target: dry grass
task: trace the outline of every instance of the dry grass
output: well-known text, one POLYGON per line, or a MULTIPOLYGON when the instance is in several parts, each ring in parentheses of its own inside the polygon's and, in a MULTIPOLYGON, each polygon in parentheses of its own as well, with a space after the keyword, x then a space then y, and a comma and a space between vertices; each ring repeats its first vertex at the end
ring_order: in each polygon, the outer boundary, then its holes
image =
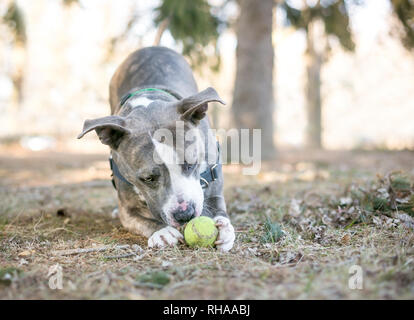
POLYGON ((376 173, 384 174, 392 170, 402 169, 412 183, 414 154, 409 152, 333 152, 302 154, 295 152, 283 152, 279 160, 264 165, 263 173, 256 177, 242 177, 238 167, 226 167, 226 196, 231 217, 237 233, 236 245, 230 253, 220 253, 211 249, 192 250, 184 246, 159 251, 146 249, 146 239, 126 232, 110 214, 116 205, 116 195, 109 180, 103 179, 109 175, 105 155, 60 155, 51 153, 21 154, 17 157, 8 149, 9 156, 0 159, 0 299, 59 299, 64 298, 109 299, 304 299, 414 299, 414 230, 395 217, 396 211, 374 210, 364 221, 359 214, 356 220, 353 210, 366 211, 362 200, 351 196, 351 189, 356 186, 367 188, 377 182, 376 173), (349 268, 356 263, 364 270, 364 290, 352 290, 348 288, 349 268), (125 249, 116 249, 72 255, 58 255, 55 250, 97 247, 103 245, 126 245, 131 245, 125 249), (63 268, 63 290, 51 290, 48 285, 48 268, 58 263, 63 268), (285 235, 273 243, 267 233, 266 220, 281 228, 285 235), (350 197, 353 203, 340 204, 350 197))

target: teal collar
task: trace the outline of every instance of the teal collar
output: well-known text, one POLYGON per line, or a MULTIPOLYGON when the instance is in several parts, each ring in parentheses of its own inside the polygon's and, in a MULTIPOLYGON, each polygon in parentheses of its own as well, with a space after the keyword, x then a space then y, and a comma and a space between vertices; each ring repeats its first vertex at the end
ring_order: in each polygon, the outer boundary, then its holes
POLYGON ((161 92, 166 94, 176 99, 180 99, 178 97, 167 91, 162 89, 154 88, 145 88, 127 94, 122 97, 120 102, 120 106, 123 106, 126 102, 128 100, 132 97, 137 95, 143 92, 152 92, 156 91, 157 92, 161 92))

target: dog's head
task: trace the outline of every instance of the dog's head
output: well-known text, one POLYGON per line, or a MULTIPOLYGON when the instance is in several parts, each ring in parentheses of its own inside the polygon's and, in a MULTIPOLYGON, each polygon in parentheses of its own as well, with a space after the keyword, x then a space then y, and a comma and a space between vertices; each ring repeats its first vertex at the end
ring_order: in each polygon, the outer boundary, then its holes
POLYGON ((113 158, 119 168, 120 173, 132 184, 135 191, 143 194, 150 210, 154 217, 162 220, 169 225, 178 226, 201 214, 204 200, 203 191, 199 181, 200 166, 205 159, 205 139, 203 131, 199 129, 200 120, 205 117, 209 102, 215 101, 225 104, 212 87, 176 102, 168 102, 161 100, 155 100, 145 107, 133 107, 126 116, 114 115, 85 121, 82 133, 77 138, 81 138, 88 132, 95 130, 101 142, 111 148, 113 158))

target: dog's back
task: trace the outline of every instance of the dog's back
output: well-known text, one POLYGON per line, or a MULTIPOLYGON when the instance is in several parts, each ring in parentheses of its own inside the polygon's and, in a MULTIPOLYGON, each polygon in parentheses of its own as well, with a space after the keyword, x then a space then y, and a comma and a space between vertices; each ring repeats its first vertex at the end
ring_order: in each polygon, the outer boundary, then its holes
POLYGON ((111 114, 114 114, 122 96, 136 88, 147 88, 151 87, 160 88, 167 88, 182 97, 186 97, 191 95, 197 93, 198 89, 190 67, 186 61, 181 55, 170 49, 163 47, 146 47, 132 53, 120 66, 116 71, 110 82, 110 89, 109 96, 111 108, 111 114))

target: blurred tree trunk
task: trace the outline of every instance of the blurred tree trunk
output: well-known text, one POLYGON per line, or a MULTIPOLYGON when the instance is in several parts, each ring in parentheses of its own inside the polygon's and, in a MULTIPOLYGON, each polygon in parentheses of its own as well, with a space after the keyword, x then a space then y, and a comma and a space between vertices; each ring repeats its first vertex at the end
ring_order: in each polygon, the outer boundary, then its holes
POLYGON ((323 122, 321 94, 321 68, 328 58, 327 54, 329 49, 327 37, 334 37, 337 39, 344 50, 352 52, 355 48, 355 44, 353 40, 350 25, 349 12, 347 8, 347 0, 315 1, 302 0, 302 7, 300 10, 291 6, 291 1, 283 1, 280 3, 286 14, 286 18, 293 26, 306 32, 307 49, 306 56, 306 84, 305 88, 307 124, 305 136, 305 143, 308 148, 321 148, 323 144, 322 142, 323 130, 323 122))
POLYGON ((14 93, 14 98, 17 108, 19 109, 22 107, 24 98, 24 90, 25 74, 27 58, 27 49, 26 45, 22 44, 16 44, 13 50, 13 56, 12 60, 13 66, 13 70, 10 76, 13 84, 15 95, 14 93))
POLYGON ((169 24, 170 20, 171 19, 167 18, 160 23, 158 29, 157 28, 157 33, 154 40, 153 46, 159 46, 160 44, 161 39, 163 34, 167 28, 169 24))
POLYGON ((21 68, 19 71, 12 75, 12 81, 15 91, 15 101, 18 108, 19 109, 20 109, 23 103, 24 94, 23 89, 24 77, 24 73, 21 68))
POLYGON ((19 109, 23 103, 24 95, 25 65, 27 60, 26 33, 26 25, 23 13, 16 0, 11 0, 8 4, 7 10, 0 15, 0 23, 5 24, 11 32, 13 36, 13 47, 11 59, 12 70, 9 75, 12 81, 14 90, 14 101, 19 109))
POLYGON ((325 42, 320 38, 323 37, 323 31, 320 30, 322 26, 320 21, 312 21, 308 26, 306 34, 307 46, 306 86, 305 88, 306 102, 306 108, 307 124, 305 141, 306 147, 316 149, 322 148, 322 113, 321 90, 321 68, 323 63, 325 46, 321 43, 325 42))
POLYGON ((262 159, 269 159, 274 157, 275 151, 273 140, 274 127, 273 122, 274 101, 273 90, 273 67, 274 51, 272 43, 272 29, 274 0, 239 0, 240 14, 237 21, 236 31, 237 39, 237 49, 236 54, 237 58, 236 73, 232 111, 237 128, 247 128, 251 129, 258 128, 262 129, 262 159))

